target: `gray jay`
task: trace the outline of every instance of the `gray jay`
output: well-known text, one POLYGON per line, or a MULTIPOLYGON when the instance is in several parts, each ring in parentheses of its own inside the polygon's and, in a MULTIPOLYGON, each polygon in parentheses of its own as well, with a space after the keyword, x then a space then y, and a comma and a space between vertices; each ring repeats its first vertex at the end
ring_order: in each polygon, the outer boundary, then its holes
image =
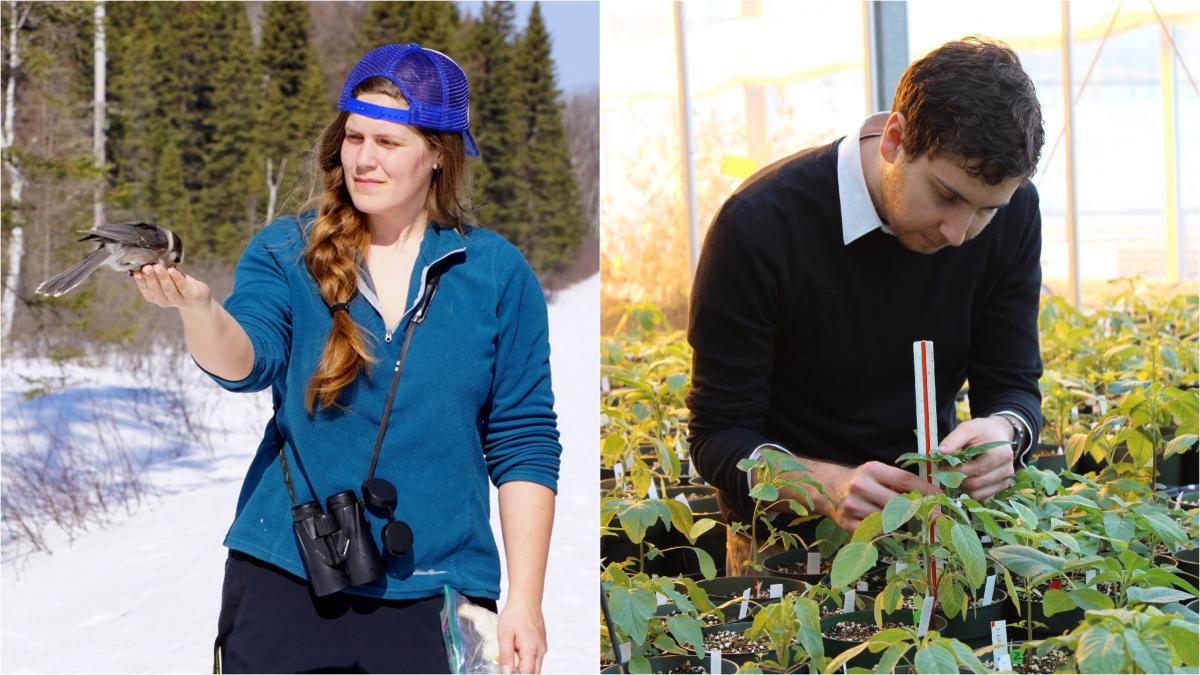
POLYGON ((122 223, 104 224, 89 230, 79 241, 98 241, 98 248, 78 263, 43 283, 36 289, 37 293, 56 297, 64 295, 82 283, 94 270, 103 265, 115 270, 126 271, 131 274, 148 264, 161 264, 166 267, 173 267, 183 261, 183 242, 177 235, 165 228, 147 222, 132 221, 122 223))

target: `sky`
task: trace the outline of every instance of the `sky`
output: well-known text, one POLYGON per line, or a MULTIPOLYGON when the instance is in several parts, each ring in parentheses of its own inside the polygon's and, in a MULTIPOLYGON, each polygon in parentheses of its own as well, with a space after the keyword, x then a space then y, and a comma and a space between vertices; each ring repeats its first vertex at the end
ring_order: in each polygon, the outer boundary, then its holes
MULTIPOLYGON (((552 52, 557 68, 558 86, 564 93, 599 85, 599 3, 588 1, 557 1, 541 2, 543 17, 552 38, 552 52)), ((523 31, 533 2, 516 2, 516 28, 523 31)), ((464 11, 478 17, 482 2, 459 2, 464 11)))

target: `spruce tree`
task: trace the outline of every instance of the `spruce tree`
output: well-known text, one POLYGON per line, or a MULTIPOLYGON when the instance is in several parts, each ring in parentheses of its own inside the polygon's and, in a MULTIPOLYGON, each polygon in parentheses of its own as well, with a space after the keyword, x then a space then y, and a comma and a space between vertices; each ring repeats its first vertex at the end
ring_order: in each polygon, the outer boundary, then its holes
POLYGON ((365 37, 363 53, 385 44, 417 42, 422 46, 442 52, 454 59, 459 48, 458 32, 461 21, 456 2, 424 2, 400 1, 396 2, 371 2, 365 25, 362 33, 365 37))
POLYGON ((514 60, 513 25, 515 9, 512 2, 484 3, 481 17, 474 27, 471 52, 475 59, 477 76, 472 84, 472 123, 481 154, 473 171, 476 210, 480 224, 496 231, 523 250, 528 252, 530 241, 528 223, 522 207, 526 186, 522 178, 523 140, 517 106, 522 105, 514 60))
POLYGON ((259 122, 263 150, 264 174, 266 162, 271 164, 274 179, 279 181, 279 192, 272 215, 276 217, 298 206, 301 198, 307 195, 307 186, 298 184, 309 169, 310 152, 323 126, 332 116, 335 108, 322 98, 322 77, 315 48, 310 44, 308 8, 304 2, 268 2, 264 9, 259 61, 263 69, 264 84, 262 113, 259 122))
POLYGON ((201 171, 202 187, 197 212, 206 232, 212 250, 218 257, 232 261, 238 257, 258 217, 257 210, 264 187, 261 181, 262 154, 257 143, 259 134, 254 125, 259 118, 261 82, 253 52, 251 33, 244 6, 238 3, 213 3, 214 20, 211 40, 219 47, 212 75, 213 85, 208 127, 211 134, 204 147, 204 161, 201 171))
POLYGON ((586 230, 580 209, 578 193, 563 125, 560 93, 557 89, 549 35, 544 24, 539 4, 535 2, 530 12, 526 30, 519 44, 518 57, 522 106, 520 127, 524 135, 523 144, 525 148, 523 174, 526 184, 523 207, 528 219, 528 237, 526 253, 535 269, 541 272, 547 272, 568 262, 578 249, 586 230))

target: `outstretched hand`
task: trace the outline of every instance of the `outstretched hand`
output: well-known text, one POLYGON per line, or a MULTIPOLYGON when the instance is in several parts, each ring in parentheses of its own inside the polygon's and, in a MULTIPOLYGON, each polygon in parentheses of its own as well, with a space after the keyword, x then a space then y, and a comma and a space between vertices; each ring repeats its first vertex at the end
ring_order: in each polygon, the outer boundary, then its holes
POLYGON ((176 268, 166 268, 161 265, 145 265, 141 270, 132 273, 140 291, 146 300, 161 307, 174 307, 184 310, 207 306, 213 297, 207 284, 182 272, 176 268))

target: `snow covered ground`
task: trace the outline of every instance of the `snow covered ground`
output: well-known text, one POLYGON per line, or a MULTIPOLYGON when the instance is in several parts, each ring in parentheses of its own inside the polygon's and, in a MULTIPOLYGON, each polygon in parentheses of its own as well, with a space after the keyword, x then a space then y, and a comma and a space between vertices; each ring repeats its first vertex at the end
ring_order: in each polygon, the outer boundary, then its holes
MULTIPOLYGON (((145 387, 146 374, 125 372, 104 365, 64 367, 44 361, 4 359, 2 372, 3 452, 11 453, 68 441, 100 455, 123 447, 131 456, 149 459, 145 479, 157 495, 129 512, 118 510, 110 523, 74 535, 50 529, 46 540, 51 550, 4 562, 0 590, 0 669, 4 672, 78 672, 129 673, 206 672, 210 668, 226 551, 221 542, 232 517, 242 477, 270 413, 269 393, 235 396, 217 388, 183 356, 174 360, 185 384, 177 390, 145 387), (187 442, 174 425, 153 422, 169 415, 173 401, 182 396, 199 416, 192 424, 207 435, 209 447, 187 442), (24 393, 46 382, 68 383, 65 390, 26 400, 24 393)), ((595 672, 598 661, 597 539, 598 495, 597 491, 599 278, 595 276, 558 294, 550 308, 553 380, 564 452, 543 607, 550 648, 543 672, 595 672)), ((501 542, 493 488, 493 532, 501 542)))

